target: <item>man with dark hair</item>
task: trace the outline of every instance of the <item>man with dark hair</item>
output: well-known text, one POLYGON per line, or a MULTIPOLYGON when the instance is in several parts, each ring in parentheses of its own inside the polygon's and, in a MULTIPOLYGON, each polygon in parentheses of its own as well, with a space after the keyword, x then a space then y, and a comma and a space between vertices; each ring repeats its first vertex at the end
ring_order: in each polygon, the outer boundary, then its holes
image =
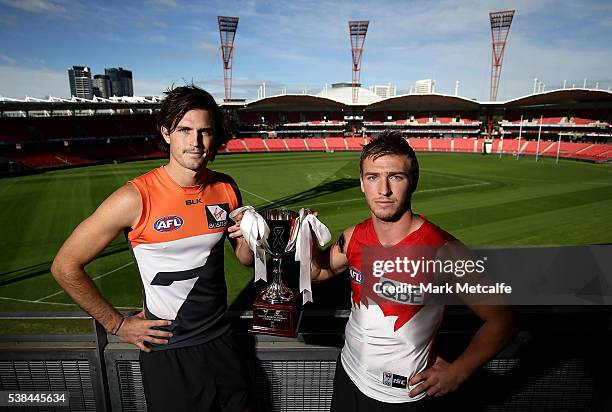
MULTIPOLYGON (((451 364, 434 355, 433 342, 444 313, 444 306, 438 301, 432 304, 417 293, 412 295, 409 301, 399 301, 391 295, 377 294, 367 288, 379 281, 364 265, 368 262, 367 255, 378 252, 426 250, 434 256, 461 256, 465 248, 454 237, 412 211, 410 198, 416 189, 419 177, 419 166, 415 153, 399 132, 386 131, 363 147, 360 162, 360 175, 361 187, 372 216, 363 222, 344 230, 336 244, 322 253, 313 243, 312 281, 319 282, 349 270, 352 293, 352 308, 345 332, 345 343, 337 364, 332 402, 332 411, 421 411, 430 408, 429 396, 442 396, 454 390, 479 367, 503 348, 515 333, 514 317, 509 309, 502 306, 468 305, 484 322, 464 352, 451 364)), ((410 281, 405 273, 391 272, 387 281, 396 284, 410 281)))
POLYGON ((221 410, 226 411, 243 411, 249 409, 249 386, 244 362, 232 335, 226 318, 227 294, 224 272, 224 239, 228 237, 238 259, 245 266, 253 263, 253 255, 241 234, 238 223, 232 224, 228 213, 241 205, 241 196, 237 186, 230 177, 206 168, 226 139, 221 110, 209 93, 194 86, 186 86, 167 91, 158 116, 158 127, 169 152, 168 163, 132 180, 109 196, 96 211, 76 228, 59 251, 52 266, 54 278, 76 302, 109 332, 140 348, 140 362, 148 408, 153 411, 221 410), (122 231, 126 232, 129 248, 140 272, 144 293, 143 311, 137 315, 124 317, 102 295, 84 269, 122 231))

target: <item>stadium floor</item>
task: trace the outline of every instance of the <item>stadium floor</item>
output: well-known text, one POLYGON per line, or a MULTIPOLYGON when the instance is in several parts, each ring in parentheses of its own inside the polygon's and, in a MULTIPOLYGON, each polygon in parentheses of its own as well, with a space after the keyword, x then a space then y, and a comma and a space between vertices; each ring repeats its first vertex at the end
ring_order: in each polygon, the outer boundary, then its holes
MULTIPOLYGON (((413 202, 413 209, 447 230, 466 243, 475 246, 537 245, 574 245, 612 243, 612 164, 594 164, 562 160, 557 166, 553 159, 545 158, 536 163, 533 157, 522 158, 438 153, 420 153, 421 177, 413 202)), ((55 253, 72 229, 95 209, 102 200, 126 181, 164 162, 156 160, 51 171, 29 176, 0 179, 0 223, 3 228, 0 244, 0 312, 42 311, 69 311, 78 309, 50 276, 49 267, 55 253)), ((296 209, 303 207, 314 208, 336 238, 341 229, 367 218, 368 211, 359 188, 359 152, 317 153, 299 153, 237 154, 220 156, 210 167, 234 176, 241 189, 244 203, 259 207, 273 205, 296 209)), ((137 309, 141 303, 140 281, 123 236, 118 236, 101 257, 90 264, 87 269, 102 291, 115 306, 126 309, 137 309)), ((252 283, 252 269, 241 267, 230 253, 225 253, 229 303, 247 309, 249 300, 238 298, 252 283)))

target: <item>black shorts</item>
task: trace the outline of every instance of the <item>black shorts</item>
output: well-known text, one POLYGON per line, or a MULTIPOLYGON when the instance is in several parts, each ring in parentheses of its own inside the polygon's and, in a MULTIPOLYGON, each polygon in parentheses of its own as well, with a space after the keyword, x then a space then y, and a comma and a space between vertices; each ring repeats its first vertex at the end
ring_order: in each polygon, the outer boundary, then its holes
POLYGON ((371 398, 362 393, 346 373, 343 367, 339 356, 336 365, 331 406, 331 412, 343 412, 347 411, 358 412, 424 412, 430 410, 430 399, 426 397, 420 400, 412 402, 396 403, 386 403, 371 398))
POLYGON ((148 411, 231 411, 242 412, 250 407, 250 390, 249 375, 246 360, 241 354, 245 352, 239 348, 235 338, 230 334, 226 334, 209 342, 189 347, 140 353, 140 365, 148 411))

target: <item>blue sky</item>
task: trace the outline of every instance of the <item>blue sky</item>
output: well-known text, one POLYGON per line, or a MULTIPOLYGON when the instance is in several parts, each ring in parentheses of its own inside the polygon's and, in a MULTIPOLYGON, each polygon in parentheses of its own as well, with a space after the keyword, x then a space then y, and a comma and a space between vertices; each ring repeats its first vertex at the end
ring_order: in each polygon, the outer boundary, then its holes
POLYGON ((454 94, 456 80, 460 80, 459 95, 488 101, 491 52, 488 13, 497 10, 516 9, 502 71, 498 101, 532 93, 534 76, 541 79, 549 90, 562 87, 563 81, 580 88, 587 77, 587 87, 612 88, 612 1, 542 1, 436 1, 351 0, 213 1, 156 0, 130 1, 40 0, 0 0, 0 95, 17 98, 69 95, 67 68, 73 65, 90 66, 94 74, 103 73, 105 67, 123 67, 133 71, 135 94, 141 95, 159 94, 169 86, 193 81, 212 92, 219 99, 223 98, 223 77, 216 15, 240 17, 235 44, 233 98, 256 99, 259 85, 266 81, 268 96, 283 90, 317 92, 327 83, 351 81, 351 60, 347 21, 368 18, 370 25, 365 43, 361 80, 364 86, 389 83, 397 85, 398 93, 406 93, 418 79, 435 78, 438 92, 454 94))

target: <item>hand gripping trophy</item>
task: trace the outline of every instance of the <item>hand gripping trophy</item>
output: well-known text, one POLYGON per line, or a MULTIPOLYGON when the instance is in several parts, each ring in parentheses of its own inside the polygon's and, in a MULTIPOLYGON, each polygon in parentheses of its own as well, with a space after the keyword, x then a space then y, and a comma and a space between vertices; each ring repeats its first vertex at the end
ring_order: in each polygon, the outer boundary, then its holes
POLYGON ((297 337, 302 304, 312 300, 310 281, 310 253, 311 231, 315 234, 321 246, 330 241, 331 235, 328 229, 307 209, 302 209, 298 212, 284 209, 264 209, 258 213, 252 206, 245 206, 232 212, 230 218, 244 212, 240 227, 242 233, 255 255, 255 281, 262 279, 266 280, 267 276, 265 251, 272 255, 273 267, 273 280, 263 292, 258 295, 253 305, 253 320, 249 331, 254 333, 288 337, 297 337), (281 268, 283 256, 295 251, 295 261, 300 261, 300 270, 299 291, 283 285, 281 268), (298 300, 300 292, 304 294, 302 303, 298 300))

